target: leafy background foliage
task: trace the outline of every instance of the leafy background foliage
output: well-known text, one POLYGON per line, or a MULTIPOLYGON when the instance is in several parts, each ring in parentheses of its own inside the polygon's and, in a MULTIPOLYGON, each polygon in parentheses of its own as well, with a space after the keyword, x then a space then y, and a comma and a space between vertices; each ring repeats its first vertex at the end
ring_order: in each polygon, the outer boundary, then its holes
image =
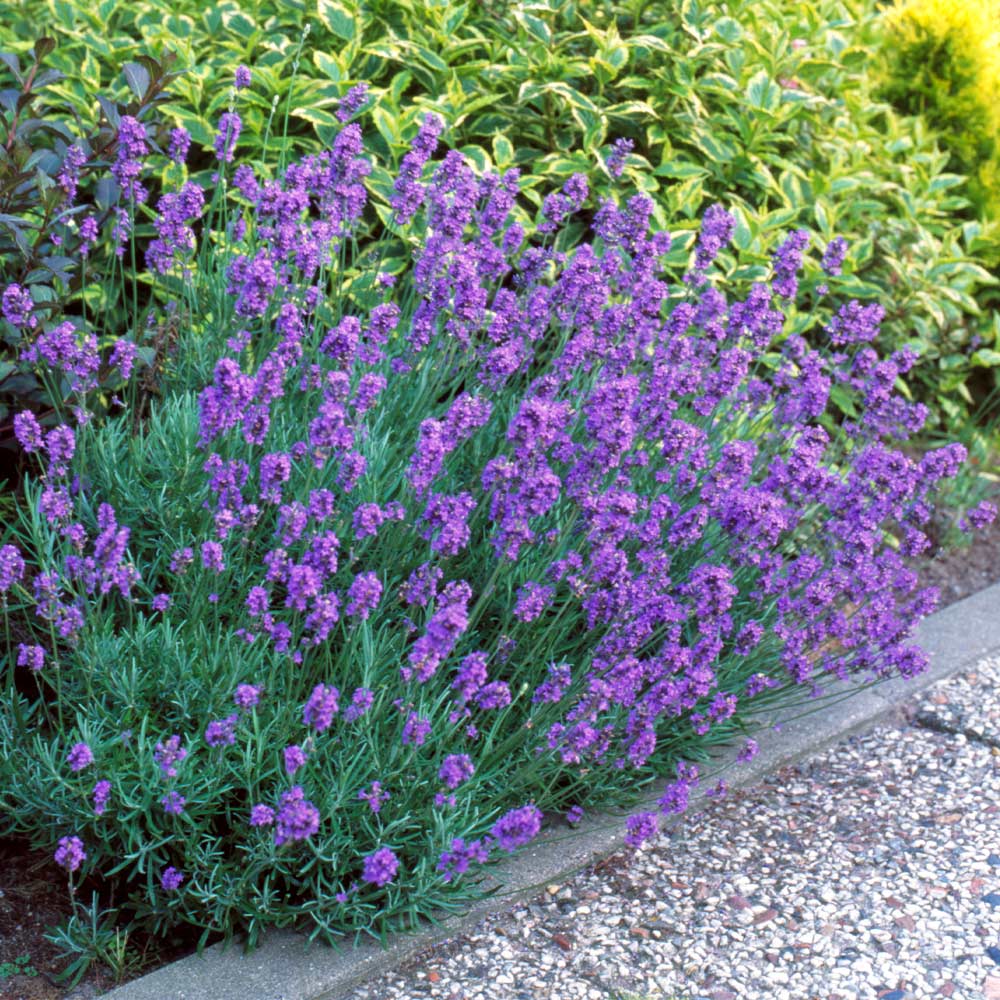
MULTIPOLYGON (((318 0, 314 3, 144 0, 127 5, 105 0, 95 6, 68 0, 21 0, 16 17, 0 33, 3 47, 24 49, 44 22, 59 43, 48 63, 66 75, 50 89, 86 118, 98 89, 124 97, 119 67, 145 53, 177 52, 183 73, 170 87, 176 99, 164 112, 207 148, 229 100, 233 67, 242 62, 254 68, 255 86, 242 103, 245 129, 240 148, 253 160, 318 148, 334 135, 336 101, 362 79, 373 86, 374 149, 389 162, 399 158, 418 112, 433 107, 449 121, 448 141, 483 167, 521 167, 525 202, 539 204, 539 190, 582 169, 599 189, 609 181, 602 165, 610 141, 624 135, 636 143, 628 174, 658 200, 659 224, 690 228, 712 201, 722 199, 740 218, 736 247, 761 263, 778 232, 802 225, 852 240, 847 266, 858 298, 878 298, 889 310, 882 347, 914 344, 922 354, 917 390, 931 404, 938 430, 951 432, 992 401, 1000 355, 1000 316, 990 290, 997 283, 997 227, 977 218, 958 164, 921 116, 903 115, 880 97, 871 54, 883 44, 884 27, 872 0, 826 0, 810 5, 774 0, 752 5, 734 0, 682 4, 541 2, 516 4, 318 0)), ((762 272, 751 259, 739 276, 755 281, 762 272)), ((385 178, 375 174, 370 183, 384 204, 385 178)), ((194 166, 210 170, 211 156, 205 151, 194 166)))

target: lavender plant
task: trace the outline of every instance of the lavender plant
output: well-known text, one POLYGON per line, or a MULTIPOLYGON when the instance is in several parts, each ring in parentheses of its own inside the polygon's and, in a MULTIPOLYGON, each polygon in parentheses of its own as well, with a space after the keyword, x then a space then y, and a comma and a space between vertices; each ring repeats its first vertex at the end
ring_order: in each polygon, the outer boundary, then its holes
MULTIPOLYGON (((321 939, 400 928, 474 897, 484 865, 531 842, 546 821, 577 823, 585 810, 631 807, 656 787, 659 804, 627 819, 630 845, 655 835, 659 814, 683 812, 710 747, 740 739, 752 757, 754 716, 774 700, 820 695, 830 679, 917 675, 927 662, 906 635, 936 599, 905 563, 924 548, 936 490, 964 461, 960 445, 909 458, 901 446, 928 415, 896 390, 916 356, 874 352, 882 309, 799 284, 810 234, 796 231, 774 252, 772 278, 730 298, 712 269, 732 238, 736 220, 719 204, 706 212, 685 279, 668 285, 661 267, 671 236, 650 228, 653 204, 641 193, 593 205, 582 175, 545 197, 532 228, 513 221, 519 175, 478 173, 455 150, 438 157, 444 122, 427 115, 391 185, 387 231, 374 254, 354 252, 362 229, 371 224, 364 181, 373 168, 349 103, 331 148, 267 178, 236 159, 238 112, 220 122, 218 181, 210 193, 187 181, 160 199, 147 261, 176 292, 177 348, 160 396, 138 420, 88 420, 99 346, 81 330, 37 321, 15 285, 3 292, 35 351, 72 389, 61 423, 46 432, 27 410, 16 418, 17 439, 38 464, 11 540, 0 549, 0 591, 8 637, 0 717, 5 825, 55 850, 74 887, 90 879, 154 932, 178 923, 256 940, 265 927, 296 926, 321 939), (857 400, 857 419, 837 425, 825 418, 833 393, 857 400), (809 347, 806 330, 823 331, 826 350, 809 347)), ((142 125, 113 169, 122 186, 143 182, 142 125)), ((845 248, 836 241, 820 250, 831 288, 845 248)), ((122 408, 135 406, 135 378, 120 392, 122 408)))

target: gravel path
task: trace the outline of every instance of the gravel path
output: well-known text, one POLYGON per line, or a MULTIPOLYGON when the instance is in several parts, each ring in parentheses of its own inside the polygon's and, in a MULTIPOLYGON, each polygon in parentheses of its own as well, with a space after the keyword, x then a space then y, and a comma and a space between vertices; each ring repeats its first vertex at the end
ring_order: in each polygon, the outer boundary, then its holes
POLYGON ((807 763, 785 769, 754 788, 715 802, 643 852, 619 855, 515 909, 485 921, 465 936, 445 943, 394 973, 350 994, 350 1000, 729 1000, 914 1000, 947 996, 955 1000, 1000 1000, 1000 660, 989 660, 966 674, 931 688, 907 720, 847 740, 807 763))

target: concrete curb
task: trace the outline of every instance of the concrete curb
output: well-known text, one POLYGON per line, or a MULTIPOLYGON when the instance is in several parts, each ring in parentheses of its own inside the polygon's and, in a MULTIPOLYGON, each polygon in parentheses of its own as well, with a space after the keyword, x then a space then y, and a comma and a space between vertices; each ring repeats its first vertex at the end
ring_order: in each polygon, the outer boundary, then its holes
MULTIPOLYGON (((483 919, 537 893, 544 885, 559 881, 623 848, 624 822, 619 816, 586 820, 575 834, 552 830, 498 871, 497 892, 461 916, 448 918, 441 925, 396 938, 385 950, 372 940, 338 951, 319 945, 308 947, 302 936, 286 932, 271 933, 254 953, 244 956, 238 946, 207 948, 202 955, 185 958, 105 994, 103 1000, 335 1000, 362 983, 391 970, 445 938, 454 937, 483 919)), ((871 727, 930 685, 957 672, 1000 649, 1000 584, 996 584, 927 618, 918 628, 916 637, 931 658, 931 669, 913 681, 894 680, 853 692, 847 684, 831 690, 827 708, 799 717, 786 710, 780 728, 761 737, 761 751, 752 762, 734 767, 726 776, 731 788, 747 788, 778 768, 815 754, 851 734, 871 727)), ((734 762, 734 750, 718 758, 719 769, 728 769, 734 762)), ((691 801, 695 809, 709 782, 704 781, 702 790, 691 801)))

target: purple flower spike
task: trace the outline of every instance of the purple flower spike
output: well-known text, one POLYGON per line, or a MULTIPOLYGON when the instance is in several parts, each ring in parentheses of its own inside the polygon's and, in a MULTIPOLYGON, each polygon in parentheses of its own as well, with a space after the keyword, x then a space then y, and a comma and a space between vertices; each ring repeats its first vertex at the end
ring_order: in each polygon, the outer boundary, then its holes
POLYGON ((659 830, 657 814, 653 812, 646 812, 629 817, 626 825, 627 829, 625 843, 632 848, 637 849, 658 836, 659 830))
POLYGON ((160 802, 166 812, 173 815, 181 815, 185 812, 186 798, 176 791, 171 791, 161 798, 160 802))
POLYGON ((55 862, 61 867, 65 868, 68 873, 72 873, 76 871, 87 857, 82 840, 76 836, 67 836, 60 839, 54 855, 55 862))
POLYGON ((320 817, 318 809, 305 798, 303 789, 299 786, 295 786, 282 795, 279 809, 276 816, 276 830, 274 841, 276 846, 280 846, 287 842, 307 839, 319 831, 320 817))
POLYGON ((399 862, 393 851, 384 847, 364 859, 362 876, 364 880, 380 888, 392 881, 398 872, 399 862))
POLYGON ((240 135, 242 127, 242 120, 236 112, 224 112, 220 118, 218 132, 214 142, 214 147, 217 159, 221 162, 231 163, 233 160, 235 147, 240 135))
POLYGON ((368 84, 361 83, 349 89, 342 99, 336 114, 339 121, 346 124, 368 101, 368 84))
POLYGON ((168 153, 168 157, 173 161, 177 163, 185 163, 189 151, 191 140, 190 135, 186 129, 182 127, 172 128, 169 136, 168 153))
POLYGON ((466 754, 454 754, 446 757, 439 770, 439 779, 450 789, 454 789, 473 776, 475 769, 471 758, 466 754))
POLYGON ((211 747, 216 747, 224 745, 231 745, 235 743, 235 729, 240 717, 236 714, 231 714, 224 719, 211 721, 206 728, 205 737, 206 743, 211 747))
POLYGON ((0 548, 0 593, 5 593, 22 580, 25 568, 24 560, 19 551, 13 545, 5 545, 0 548))
POLYGON ((92 750, 86 743, 81 742, 74 745, 69 751, 66 758, 71 770, 75 772, 79 772, 94 762, 94 756, 92 750))
POLYGON ((6 286, 0 299, 0 313, 7 322, 16 327, 25 327, 30 324, 34 305, 30 292, 20 284, 12 283, 6 286))
POLYGON ((107 804, 110 798, 112 789, 111 782, 107 780, 99 780, 95 785, 92 793, 95 816, 101 816, 106 810, 107 804))
POLYGON ((305 725, 314 727, 317 731, 321 732, 329 728, 339 708, 339 692, 336 687, 317 684, 303 710, 303 720, 305 725))
POLYGON ((38 645, 27 645, 22 643, 18 645, 17 665, 26 667, 31 670, 36 672, 40 671, 44 668, 45 658, 45 652, 44 648, 38 645))
POLYGON ((15 416, 13 423, 15 436, 24 451, 28 453, 40 451, 44 446, 44 439, 41 427, 34 415, 29 411, 22 411, 15 416))
POLYGON ((628 155, 631 153, 634 147, 634 141, 626 138, 619 138, 613 143, 611 152, 606 159, 608 169, 612 176, 617 178, 622 175, 628 155))
POLYGON ((154 759, 165 777, 172 778, 177 777, 176 765, 185 759, 188 751, 180 746, 180 735, 174 734, 165 742, 158 742, 154 751, 154 759))
POLYGON ((541 830, 542 813, 535 805, 529 804, 510 811, 500 818, 494 825, 491 832, 498 845, 507 852, 512 852, 530 842, 541 830))
POLYGON ((172 866, 168 866, 162 873, 161 878, 161 886, 164 891, 171 892, 178 889, 185 879, 185 874, 172 866))
POLYGON ((289 776, 293 776, 307 761, 307 756, 304 750, 298 745, 291 745, 284 748, 283 753, 285 770, 289 776))
POLYGON ((263 687, 249 684, 241 684, 237 686, 233 699, 234 703, 242 710, 248 711, 255 707, 259 702, 263 687))
POLYGON ((257 804, 252 807, 249 824, 253 827, 269 826, 273 824, 275 820, 275 813, 272 808, 264 804, 257 804))
POLYGON ((251 71, 246 65, 240 65, 235 70, 234 83, 235 89, 244 89, 250 87, 251 83, 251 71))
POLYGON ((442 871, 444 881, 451 882, 455 877, 465 873, 473 863, 483 864, 488 860, 489 847, 478 839, 467 844, 463 838, 453 838, 450 850, 443 852, 440 857, 437 866, 437 871, 442 871))

